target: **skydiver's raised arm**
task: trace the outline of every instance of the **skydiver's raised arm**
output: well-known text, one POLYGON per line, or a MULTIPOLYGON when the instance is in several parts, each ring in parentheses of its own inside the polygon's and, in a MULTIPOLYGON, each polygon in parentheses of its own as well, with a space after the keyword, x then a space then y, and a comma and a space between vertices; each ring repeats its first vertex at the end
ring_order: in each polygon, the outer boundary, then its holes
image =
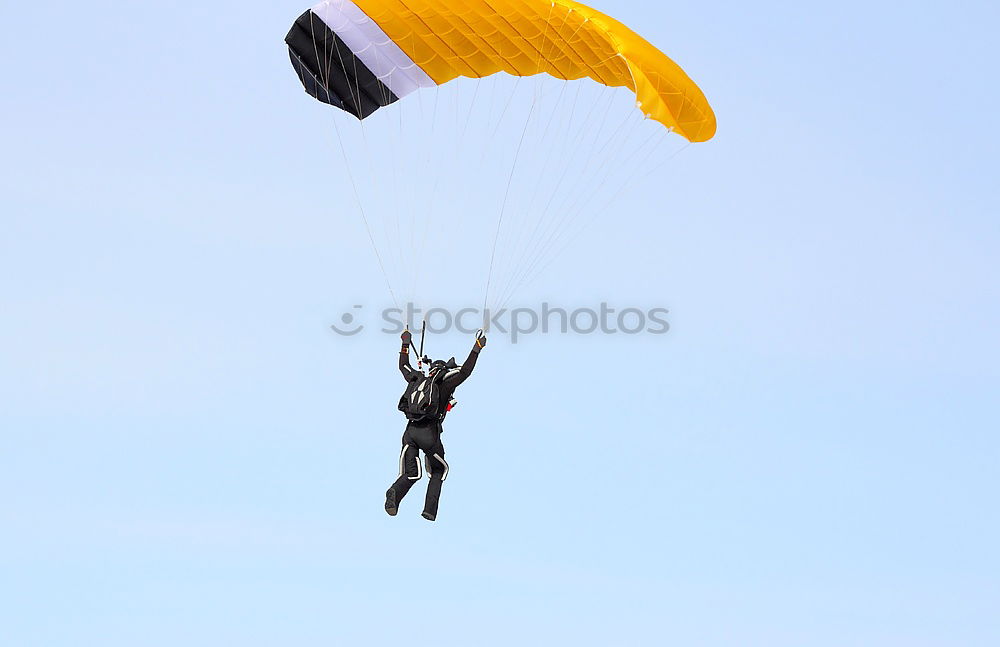
POLYGON ((400 351, 398 363, 399 369, 402 374, 408 382, 412 379, 416 372, 411 366, 409 358, 409 348, 412 342, 412 335, 407 329, 401 336, 402 342, 402 346, 400 351))
POLYGON ((480 353, 486 345, 487 341, 485 334, 478 333, 475 344, 466 361, 457 371, 444 378, 448 385, 457 387, 470 377, 476 365, 480 353))

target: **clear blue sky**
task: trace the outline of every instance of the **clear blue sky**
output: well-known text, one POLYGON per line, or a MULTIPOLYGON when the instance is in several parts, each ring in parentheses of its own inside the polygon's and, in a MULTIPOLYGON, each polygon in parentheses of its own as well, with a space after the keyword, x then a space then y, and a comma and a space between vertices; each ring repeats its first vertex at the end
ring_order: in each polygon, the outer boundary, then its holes
MULTIPOLYGON (((4 3, 0 129, 0 641, 11 646, 390 645, 422 641, 440 645, 983 646, 1000 644, 1000 522, 998 518, 1000 303, 996 7, 994 3, 602 2, 597 7, 619 17, 678 59, 705 90, 720 117, 716 141, 688 149, 672 172, 670 194, 636 191, 519 298, 585 306, 602 300, 670 308, 671 333, 661 337, 538 336, 513 345, 498 337, 487 350, 444 434, 451 466, 439 523, 423 521, 415 498, 392 520, 381 511, 383 490, 395 476, 399 439, 397 339, 373 333, 342 340, 327 328, 350 306, 384 307, 385 291, 335 156, 328 115, 307 100, 289 67, 281 38, 307 2, 85 3, 4 3)), ((450 335, 438 347, 461 355, 470 340, 450 335)), ((489 238, 472 224, 469 242, 489 238)))

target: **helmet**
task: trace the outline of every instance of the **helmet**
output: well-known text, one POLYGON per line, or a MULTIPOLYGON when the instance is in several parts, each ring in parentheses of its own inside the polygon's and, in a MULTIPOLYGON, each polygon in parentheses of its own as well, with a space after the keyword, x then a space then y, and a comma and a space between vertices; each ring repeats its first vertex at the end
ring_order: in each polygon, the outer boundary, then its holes
POLYGON ((441 372, 453 369, 459 367, 454 357, 453 357, 447 361, 441 360, 432 360, 434 361, 427 360, 429 364, 429 369, 428 376, 434 376, 441 372))

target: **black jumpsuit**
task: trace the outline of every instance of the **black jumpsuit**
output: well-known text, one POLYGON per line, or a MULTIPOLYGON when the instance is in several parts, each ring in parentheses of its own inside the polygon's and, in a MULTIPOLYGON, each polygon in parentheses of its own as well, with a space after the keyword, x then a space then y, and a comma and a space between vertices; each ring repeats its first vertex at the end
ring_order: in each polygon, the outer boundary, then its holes
MULTIPOLYGON (((430 474, 430 481, 426 495, 423 516, 432 520, 436 518, 442 485, 448 476, 449 467, 445 459, 445 451, 441 440, 442 422, 455 389, 471 375, 479 355, 477 347, 472 351, 464 364, 459 368, 448 370, 440 384, 438 410, 443 412, 438 420, 411 422, 407 425, 402 438, 402 448, 399 461, 399 476, 390 489, 395 492, 395 501, 397 505, 416 482, 422 478, 424 469, 430 474), (421 449, 424 453, 424 465, 418 460, 421 449)), ((419 379, 423 374, 410 366, 408 347, 404 346, 399 359, 399 369, 408 382, 419 379)))

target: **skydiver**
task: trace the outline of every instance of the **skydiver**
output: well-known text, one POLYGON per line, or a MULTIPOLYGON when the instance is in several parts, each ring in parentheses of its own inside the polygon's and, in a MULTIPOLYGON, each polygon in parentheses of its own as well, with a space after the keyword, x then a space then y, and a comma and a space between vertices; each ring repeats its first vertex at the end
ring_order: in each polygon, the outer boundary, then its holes
POLYGON ((431 475, 422 516, 429 521, 436 521, 441 490, 449 471, 441 438, 443 420, 456 403, 453 397, 455 391, 472 373, 480 353, 487 343, 486 335, 481 330, 477 335, 473 348, 464 364, 459 367, 453 357, 446 362, 441 360, 430 362, 427 375, 410 365, 409 350, 413 338, 408 329, 401 335, 402 343, 398 366, 407 384, 407 389, 400 401, 399 409, 407 415, 409 421, 402 438, 402 448, 399 460, 399 476, 386 493, 385 510, 391 517, 397 514, 399 504, 414 484, 422 478, 424 469, 431 475), (419 452, 424 452, 424 465, 420 462, 419 452))

